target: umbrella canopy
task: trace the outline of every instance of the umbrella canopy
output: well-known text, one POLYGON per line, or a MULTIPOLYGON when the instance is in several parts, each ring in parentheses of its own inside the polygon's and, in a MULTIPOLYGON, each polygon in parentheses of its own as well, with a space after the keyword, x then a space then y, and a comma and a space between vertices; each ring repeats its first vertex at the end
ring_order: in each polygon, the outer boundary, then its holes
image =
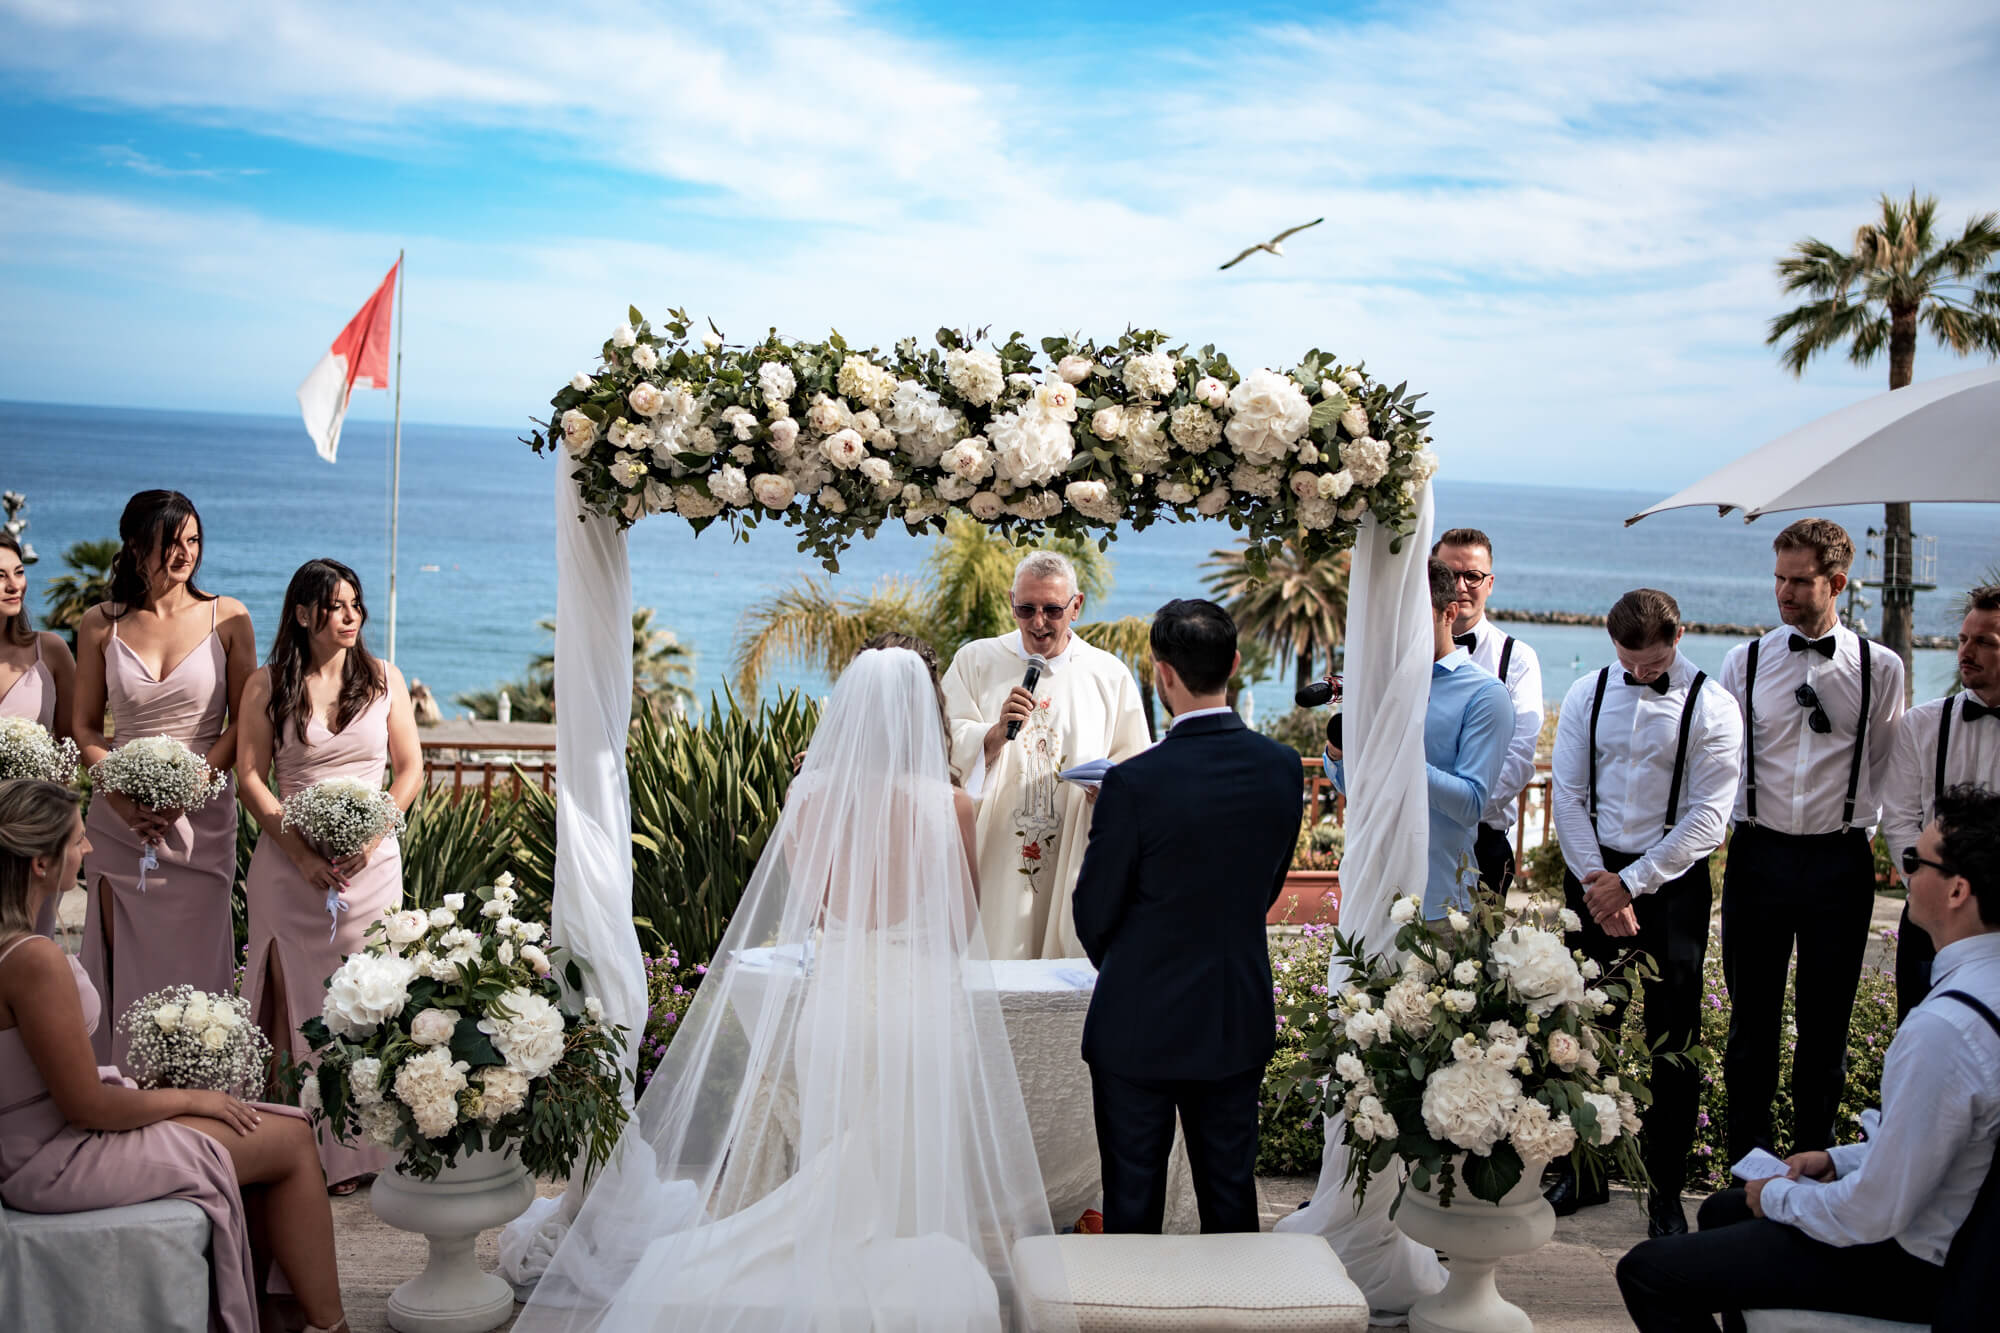
POLYGON ((1713 505, 1723 514, 1742 509, 1747 521, 1767 512, 1897 502, 2000 501, 2000 367, 1990 367, 1908 386, 1854 403, 1768 443, 1628 520, 1627 525, 1662 510, 1713 505))

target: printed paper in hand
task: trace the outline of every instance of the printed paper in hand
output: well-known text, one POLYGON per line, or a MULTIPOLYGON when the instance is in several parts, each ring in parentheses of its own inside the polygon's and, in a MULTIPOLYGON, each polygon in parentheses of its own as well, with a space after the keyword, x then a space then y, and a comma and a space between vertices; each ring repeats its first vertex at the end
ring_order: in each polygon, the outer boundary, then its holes
POLYGON ((1059 775, 1061 779, 1082 787, 1093 790, 1100 787, 1105 775, 1113 765, 1113 761, 1106 759, 1097 759, 1083 763, 1064 771, 1059 775))
POLYGON ((1785 1176, 1789 1170, 1785 1162, 1763 1148, 1752 1148, 1748 1154, 1731 1168, 1731 1174, 1746 1182, 1785 1176))

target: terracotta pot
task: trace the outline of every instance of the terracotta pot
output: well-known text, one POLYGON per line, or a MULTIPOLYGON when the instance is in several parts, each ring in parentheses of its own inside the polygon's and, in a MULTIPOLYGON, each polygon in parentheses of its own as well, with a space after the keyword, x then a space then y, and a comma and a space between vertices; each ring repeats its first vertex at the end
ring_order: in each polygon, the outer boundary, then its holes
POLYGON ((1288 873, 1282 891, 1267 917, 1267 925, 1336 924, 1338 920, 1340 887, 1339 871, 1292 870, 1288 873))

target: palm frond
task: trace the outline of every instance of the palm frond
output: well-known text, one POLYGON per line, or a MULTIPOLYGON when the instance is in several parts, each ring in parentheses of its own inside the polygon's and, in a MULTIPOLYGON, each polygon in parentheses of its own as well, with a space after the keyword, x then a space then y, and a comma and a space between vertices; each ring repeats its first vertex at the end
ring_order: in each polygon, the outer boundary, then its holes
POLYGON ((1151 617, 1127 616, 1115 620, 1081 623, 1074 626, 1074 633, 1088 643, 1117 657, 1132 669, 1140 684, 1151 689, 1153 682, 1153 664, 1150 635, 1151 617))
POLYGON ((834 677, 875 634, 893 630, 927 637, 933 628, 915 588, 900 579, 885 580, 867 595, 840 599, 821 581, 810 576, 745 609, 734 662, 736 695, 747 700, 757 698, 763 675, 779 661, 807 663, 834 677))

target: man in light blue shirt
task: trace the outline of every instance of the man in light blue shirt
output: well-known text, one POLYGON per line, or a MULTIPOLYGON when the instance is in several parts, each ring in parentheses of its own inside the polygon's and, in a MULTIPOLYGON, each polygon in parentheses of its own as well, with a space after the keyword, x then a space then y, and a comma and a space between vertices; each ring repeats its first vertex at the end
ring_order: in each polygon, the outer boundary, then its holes
MULTIPOLYGON (((1434 556, 1428 561, 1435 658, 1425 726, 1429 820, 1428 878, 1422 900, 1426 920, 1442 920, 1450 909, 1470 907, 1472 886, 1479 880, 1473 850, 1479 822, 1502 771, 1513 735, 1514 709, 1507 689, 1495 676, 1475 666, 1468 652, 1453 642, 1453 625, 1462 595, 1455 571, 1434 556)), ((1340 749, 1330 744, 1325 753, 1332 782, 1345 795, 1345 773, 1340 749)))

